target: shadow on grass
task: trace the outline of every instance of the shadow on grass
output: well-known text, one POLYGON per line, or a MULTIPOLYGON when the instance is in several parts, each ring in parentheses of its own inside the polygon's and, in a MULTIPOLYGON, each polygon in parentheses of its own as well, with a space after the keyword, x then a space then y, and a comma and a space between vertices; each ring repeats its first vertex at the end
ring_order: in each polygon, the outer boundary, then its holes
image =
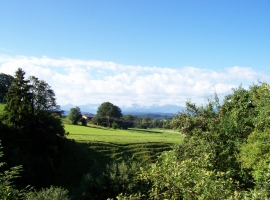
POLYGON ((166 150, 171 150, 172 148, 171 144, 163 143, 146 143, 136 144, 138 143, 130 144, 120 144, 108 142, 77 142, 73 140, 67 139, 62 147, 62 156, 61 165, 57 169, 55 176, 55 181, 54 185, 63 187, 69 190, 71 195, 75 195, 74 194, 80 185, 82 179, 85 174, 91 173, 92 177, 97 177, 105 171, 106 165, 111 163, 118 162, 130 160, 137 161, 143 164, 154 162, 156 161, 157 157, 162 152, 166 150))
POLYGON ((147 133, 153 133, 158 134, 162 134, 162 132, 158 131, 149 130, 145 129, 128 129, 129 131, 134 132, 147 133))
POLYGON ((55 185, 59 185, 72 191, 74 187, 78 186, 84 174, 89 173, 87 172, 92 171, 92 167, 98 165, 98 171, 102 172, 107 164, 113 162, 113 159, 107 155, 92 148, 91 147, 91 143, 85 142, 77 142, 70 139, 66 139, 65 144, 62 146, 63 150, 61 165, 57 170, 56 174, 55 185))

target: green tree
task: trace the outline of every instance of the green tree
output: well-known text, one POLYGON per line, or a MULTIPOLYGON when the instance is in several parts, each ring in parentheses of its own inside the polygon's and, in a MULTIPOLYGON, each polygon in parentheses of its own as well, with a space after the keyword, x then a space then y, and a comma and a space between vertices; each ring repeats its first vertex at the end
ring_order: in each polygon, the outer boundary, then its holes
POLYGON ((109 102, 103 102, 99 107, 97 111, 97 113, 93 120, 94 123, 103 124, 107 124, 108 127, 110 127, 110 125, 113 121, 117 123, 122 116, 123 116, 122 113, 121 109, 117 106, 109 102))
POLYGON ((6 96, 6 100, 7 102, 4 109, 6 121, 17 127, 27 126, 29 127, 33 117, 33 113, 31 107, 32 100, 32 96, 30 92, 31 85, 29 83, 30 81, 25 79, 25 73, 20 67, 15 73, 14 79, 11 86, 10 85, 9 90, 6 96))
POLYGON ((82 118, 79 120, 82 126, 87 126, 87 120, 84 118, 82 118))
MULTIPOLYGON (((6 96, 6 101, 3 118, 3 127, 5 132, 1 132, 0 136, 6 151, 5 153, 8 165, 24 165, 23 177, 25 178, 19 180, 22 182, 28 180, 28 184, 45 187, 53 178, 52 174, 58 164, 61 157, 61 143, 65 136, 65 131, 60 118, 53 115, 53 110, 48 108, 48 102, 44 100, 43 102, 37 98, 41 93, 36 91, 35 87, 40 88, 39 84, 47 85, 47 89, 49 86, 44 82, 32 77, 32 80, 35 80, 35 84, 31 84, 30 80, 25 78, 25 73, 20 67, 15 73, 13 82, 6 96)), ((53 92, 51 96, 55 96, 53 92)), ((55 101, 53 105, 57 105, 55 101)), ((46 88, 44 92, 46 93, 46 88)))
POLYGON ((34 77, 33 76, 28 79, 25 78, 25 73, 20 67, 15 73, 14 79, 12 84, 9 88, 9 90, 6 96, 6 104, 4 110, 4 118, 6 123, 13 125, 18 128, 22 128, 29 133, 35 131, 40 131, 49 133, 63 136, 65 133, 62 124, 60 120, 52 116, 53 112, 59 111, 59 106, 57 105, 55 95, 53 91, 50 87, 45 81, 41 81, 34 77))
POLYGON ((61 106, 57 105, 54 91, 51 88, 44 80, 40 80, 37 78, 33 76, 30 76, 29 79, 31 85, 31 89, 30 89, 32 96, 32 109, 36 110, 35 111, 35 112, 48 111, 52 113, 61 113, 60 107, 61 106))
MULTIPOLYGON (((270 168, 269 164, 270 162, 269 155, 270 157, 270 124, 269 120, 270 114, 269 112, 270 108, 269 100, 270 94, 270 88, 269 84, 262 83, 259 85, 253 85, 251 88, 251 100, 249 103, 250 111, 250 115, 252 116, 252 120, 254 127, 254 131, 250 134, 245 142, 241 146, 239 156, 239 160, 244 168, 248 169, 252 171, 253 178, 258 182, 262 182, 263 179, 265 181, 259 185, 263 188, 268 187, 268 192, 270 186, 268 182, 269 178, 270 168), (268 177, 268 180, 264 178, 268 177)), ((270 195, 269 191, 267 195, 270 195)))
POLYGON ((125 115, 122 117, 121 126, 122 129, 126 129, 134 127, 134 123, 135 117, 133 115, 127 114, 129 115, 125 115))
POLYGON ((226 96, 222 105, 220 105, 217 95, 214 99, 209 99, 208 103, 203 106, 197 106, 189 101, 187 103, 187 109, 172 120, 171 125, 186 135, 183 145, 179 146, 179 159, 181 160, 194 157, 200 157, 206 153, 210 155, 209 160, 212 164, 211 170, 216 170, 224 172, 229 171, 233 172, 232 175, 235 181, 240 181, 245 187, 249 187, 252 185, 248 180, 251 178, 249 174, 246 170, 242 170, 241 165, 238 161, 237 155, 240 151, 240 147, 254 129, 254 124, 253 122, 255 114, 249 106, 249 102, 252 96, 251 87, 248 91, 240 86, 239 88, 233 89, 233 93, 226 96))
POLYGON ((230 178, 230 172, 226 173, 208 170, 210 163, 207 154, 198 159, 190 159, 179 161, 174 151, 167 152, 164 152, 159 158, 156 163, 152 164, 147 168, 141 168, 137 179, 142 180, 149 183, 150 187, 149 191, 131 195, 126 193, 126 198, 124 198, 122 194, 118 199, 170 199, 174 200, 189 199, 241 199, 242 195, 237 192, 237 187, 230 178))
POLYGON ((121 109, 117 106, 109 102, 106 102, 102 103, 99 107, 97 111, 97 116, 104 117, 118 118, 122 117, 122 113, 121 109))
POLYGON ((79 107, 74 107, 76 108, 71 108, 68 117, 71 121, 73 125, 77 125, 78 121, 81 119, 82 115, 79 107))
POLYGON ((10 75, 2 73, 0 73, 0 102, 4 102, 5 100, 5 96, 8 91, 8 89, 11 85, 13 81, 14 77, 10 75))
POLYGON ((123 118, 125 120, 131 122, 133 122, 135 118, 133 115, 127 114, 128 115, 124 115, 123 118))

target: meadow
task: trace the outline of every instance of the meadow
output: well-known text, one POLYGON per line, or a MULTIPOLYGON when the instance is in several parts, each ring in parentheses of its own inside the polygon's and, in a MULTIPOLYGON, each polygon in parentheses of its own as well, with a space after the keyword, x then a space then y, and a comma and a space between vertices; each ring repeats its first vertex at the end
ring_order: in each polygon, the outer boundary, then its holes
POLYGON ((139 160, 142 162, 152 162, 156 161, 157 157, 164 151, 171 150, 176 143, 182 142, 183 138, 182 134, 176 133, 171 133, 171 130, 147 129, 133 129, 125 130, 115 129, 111 129, 100 127, 82 126, 78 125, 64 124, 66 132, 69 132, 67 138, 75 140, 77 142, 86 144, 88 148, 92 150, 89 156, 93 159, 101 163, 108 163, 108 160, 118 161, 132 157, 134 159, 139 160))
POLYGON ((68 138, 83 142, 90 141, 117 143, 123 144, 126 143, 143 143, 154 142, 173 143, 177 143, 181 142, 183 138, 182 135, 175 133, 171 133, 170 130, 148 129, 131 129, 127 130, 113 129, 104 128, 100 127, 96 127, 75 125, 65 124, 65 130, 69 133, 68 138))

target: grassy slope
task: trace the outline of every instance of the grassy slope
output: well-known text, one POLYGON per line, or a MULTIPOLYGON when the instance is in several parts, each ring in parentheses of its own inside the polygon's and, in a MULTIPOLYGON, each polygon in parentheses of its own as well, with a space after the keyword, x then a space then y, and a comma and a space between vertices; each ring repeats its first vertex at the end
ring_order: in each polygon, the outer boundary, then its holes
POLYGON ((143 163, 151 163, 155 162, 158 156, 164 151, 171 150, 175 144, 183 141, 182 135, 173 133, 169 131, 147 129, 147 130, 134 129, 130 130, 117 130, 98 127, 85 127, 78 125, 65 124, 65 129, 70 133, 67 137, 74 140, 71 150, 68 150, 68 157, 72 161, 67 161, 63 164, 63 168, 58 175, 60 181, 62 182, 58 185, 62 185, 71 190, 78 185, 82 174, 86 174, 90 169, 94 167, 94 163, 98 163, 99 168, 103 169, 108 163, 117 162, 131 158, 143 163), (67 171, 73 175, 69 176, 65 176, 67 171), (74 176, 78 171, 81 173, 74 176))
POLYGON ((65 127, 66 131, 70 133, 68 137, 77 141, 97 141, 101 142, 120 143, 140 143, 157 142, 172 143, 176 143, 180 142, 183 138, 180 134, 176 134, 165 132, 161 130, 156 130, 152 131, 146 130, 147 131, 134 129, 130 130, 108 129, 87 127, 65 124, 65 127))
MULTIPOLYGON (((158 156, 164 151, 172 149, 173 145, 182 141, 183 137, 179 134, 164 132, 161 130, 142 130, 138 129, 126 130, 118 130, 101 128, 97 128, 78 126, 73 125, 65 124, 65 129, 70 133, 68 138, 73 139, 82 143, 88 144, 89 148, 94 151, 89 156, 93 158, 96 157, 96 154, 102 154, 104 158, 110 158, 110 160, 115 160, 115 161, 124 159, 128 157, 132 157, 138 160, 148 162, 154 162, 158 156)), ((101 159, 97 158, 98 162, 106 163, 106 160, 101 159)))

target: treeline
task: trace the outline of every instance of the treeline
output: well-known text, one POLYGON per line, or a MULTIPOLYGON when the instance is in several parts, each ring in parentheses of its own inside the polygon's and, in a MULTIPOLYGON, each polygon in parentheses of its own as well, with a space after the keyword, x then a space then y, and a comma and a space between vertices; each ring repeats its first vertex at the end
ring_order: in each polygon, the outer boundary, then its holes
MULTIPOLYGON (((170 128, 170 123, 172 118, 158 119, 147 117, 140 117, 128 114, 127 115, 123 115, 121 109, 117 106, 109 102, 103 102, 99 107, 97 111, 97 113, 90 122, 92 124, 115 129, 117 128, 121 129, 136 128, 144 129, 151 128, 170 128)), ((71 108, 70 113, 68 117, 71 120, 72 124, 76 124, 80 121, 82 125, 87 125, 84 123, 84 119, 82 122, 80 109, 81 108, 77 107, 75 108, 71 108)))
POLYGON ((163 128, 168 129, 172 127, 170 125, 171 119, 155 119, 147 117, 140 117, 128 114, 119 118, 111 117, 99 116, 95 116, 91 122, 93 124, 100 125, 105 127, 118 128, 122 129, 135 128, 143 129, 152 128, 163 128))

